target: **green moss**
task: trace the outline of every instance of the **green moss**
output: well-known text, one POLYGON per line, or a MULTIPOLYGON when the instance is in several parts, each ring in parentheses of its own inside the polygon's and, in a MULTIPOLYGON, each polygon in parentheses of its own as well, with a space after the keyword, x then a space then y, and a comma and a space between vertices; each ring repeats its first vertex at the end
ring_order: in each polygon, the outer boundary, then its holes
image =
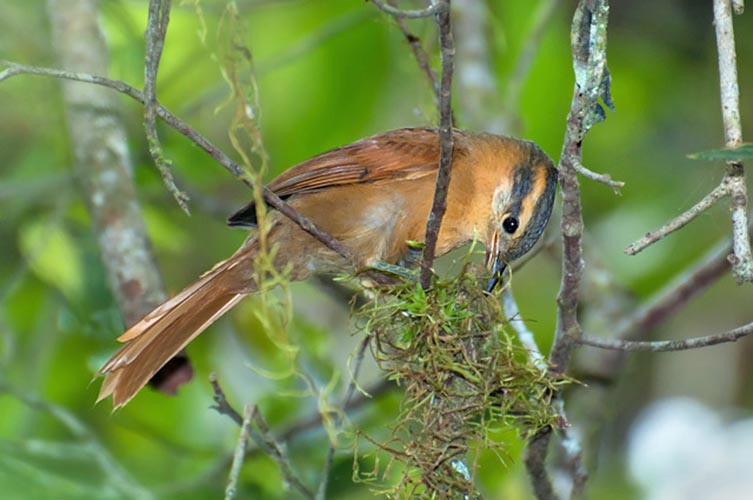
POLYGON ((538 367, 517 340, 508 333, 502 308, 497 297, 483 291, 484 276, 479 268, 467 264, 458 275, 446 280, 436 280, 428 292, 413 283, 377 289, 375 298, 357 313, 366 332, 373 337, 372 348, 377 361, 388 377, 404 388, 404 398, 389 441, 374 443, 391 457, 385 467, 358 476, 362 480, 371 481, 393 498, 453 498, 464 495, 477 496, 474 484, 475 465, 482 450, 491 449, 504 456, 505 443, 498 438, 503 429, 514 429, 524 439, 547 427, 556 427, 558 414, 550 403, 551 395, 565 381, 552 379, 547 372, 538 367))

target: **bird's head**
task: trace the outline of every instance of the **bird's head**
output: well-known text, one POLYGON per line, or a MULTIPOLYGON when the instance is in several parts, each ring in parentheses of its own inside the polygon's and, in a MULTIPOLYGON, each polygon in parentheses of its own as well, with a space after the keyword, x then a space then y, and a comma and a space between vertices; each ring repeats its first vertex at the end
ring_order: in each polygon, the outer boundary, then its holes
POLYGON ((513 165, 509 175, 496 188, 493 195, 486 244, 486 263, 492 274, 488 287, 489 292, 495 287, 507 265, 527 252, 532 248, 543 232, 551 215, 557 183, 557 171, 551 159, 533 142, 524 142, 521 146, 521 154, 517 163, 513 165))

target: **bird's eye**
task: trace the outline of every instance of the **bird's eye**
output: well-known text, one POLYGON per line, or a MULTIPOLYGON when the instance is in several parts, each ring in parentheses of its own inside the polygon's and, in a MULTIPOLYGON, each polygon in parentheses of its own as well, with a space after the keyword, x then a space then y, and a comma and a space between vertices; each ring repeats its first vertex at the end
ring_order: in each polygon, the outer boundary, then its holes
POLYGON ((507 233, 511 234, 515 233, 519 226, 519 221, 515 216, 510 216, 503 221, 502 225, 504 229, 507 233))

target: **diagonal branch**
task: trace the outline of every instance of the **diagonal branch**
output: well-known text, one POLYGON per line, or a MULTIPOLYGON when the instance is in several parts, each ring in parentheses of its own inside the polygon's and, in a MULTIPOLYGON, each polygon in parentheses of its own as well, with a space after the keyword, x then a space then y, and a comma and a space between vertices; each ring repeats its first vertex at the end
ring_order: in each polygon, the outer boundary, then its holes
MULTIPOLYGON (((212 373, 209 378, 214 392, 215 409, 218 413, 226 415, 243 428, 247 429, 247 434, 261 450, 276 462, 285 481, 289 485, 307 499, 314 499, 314 495, 298 476, 293 469, 285 447, 275 440, 269 427, 255 405, 248 405, 245 410, 247 416, 243 417, 230 405, 217 379, 216 374, 212 373), (245 423, 248 417, 256 425, 256 429, 245 423)), ((236 447, 236 452, 233 462, 233 466, 237 462, 241 462, 247 448, 245 442, 239 459, 238 455, 240 446, 236 447)), ((228 484, 228 489, 231 489, 232 484, 228 484)))
MULTIPOLYGON (((5 65, 6 69, 0 72, 0 82, 14 76, 25 74, 46 76, 88 83, 107 87, 117 91, 143 104, 145 100, 144 93, 124 82, 95 75, 18 64, 13 62, 0 60, 0 65, 5 65)), ((160 104, 156 104, 156 113, 163 121, 193 142, 229 171, 248 187, 254 188, 242 167, 214 145, 205 137, 185 122, 181 120, 160 104)), ((337 240, 319 228, 299 213, 273 192, 265 187, 263 191, 264 198, 267 203, 297 224, 304 230, 326 246, 346 259, 352 261, 349 250, 337 240)))
POLYGON ((676 340, 652 341, 636 341, 617 339, 608 339, 583 335, 580 340, 581 344, 604 349, 634 352, 638 351, 647 352, 663 352, 678 351, 702 348, 724 343, 734 342, 753 334, 753 322, 729 331, 700 337, 676 340))
POLYGON ((707 210, 728 194, 728 190, 723 185, 719 185, 695 205, 663 226, 656 230, 648 233, 645 236, 633 243, 625 249, 625 253, 629 255, 634 255, 668 235, 680 229, 707 210))
MULTIPOLYGON (((720 184, 697 204, 659 229, 648 234, 625 249, 625 253, 633 255, 667 235, 679 229, 713 205, 723 197, 729 195, 731 202, 732 236, 733 244, 730 259, 733 275, 738 283, 753 282, 753 259, 749 237, 747 207, 747 190, 743 165, 738 161, 729 161, 727 165, 726 172, 720 184)), ((739 87, 738 82, 734 32, 732 20, 733 6, 730 0, 714 0, 714 23, 716 34, 720 80, 720 96, 726 148, 736 148, 742 144, 742 136, 739 105, 739 87)), ((741 10, 739 5, 733 9, 737 12, 741 10)))
MULTIPOLYGON (((394 16, 395 22, 401 31, 406 40, 409 44, 419 67, 426 76, 432 90, 436 102, 439 102, 440 85, 435 71, 432 69, 429 57, 421 44, 420 38, 410 31, 403 17, 398 16, 394 16)), ((389 4, 394 6, 394 0, 388 0, 389 4)))

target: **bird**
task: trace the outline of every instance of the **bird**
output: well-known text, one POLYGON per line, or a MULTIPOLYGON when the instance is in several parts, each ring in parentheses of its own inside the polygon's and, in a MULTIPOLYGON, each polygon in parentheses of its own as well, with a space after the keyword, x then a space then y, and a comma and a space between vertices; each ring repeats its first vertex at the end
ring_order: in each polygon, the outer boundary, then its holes
MULTIPOLYGON (((268 229, 266 240, 274 251, 273 266, 286 271, 290 280, 303 280, 313 274, 340 274, 374 267, 380 264, 403 265, 424 239, 427 219, 433 202, 440 154, 439 130, 430 128, 402 128, 371 136, 325 152, 297 164, 273 179, 267 187, 302 215, 343 244, 351 256, 347 261, 279 212, 270 209, 265 218, 268 229)), ((551 214, 557 183, 557 169, 548 155, 534 142, 502 135, 453 129, 453 152, 445 212, 437 238, 436 251, 437 257, 477 239, 485 244, 487 265, 496 276, 512 261, 529 251, 543 233, 551 214)), ((162 366, 239 301, 258 290, 254 263, 260 247, 256 205, 252 201, 228 218, 228 226, 249 229, 249 235, 237 251, 202 275, 198 280, 152 311, 117 338, 124 344, 96 374, 104 377, 97 403, 111 395, 114 409, 127 404, 162 366)))

